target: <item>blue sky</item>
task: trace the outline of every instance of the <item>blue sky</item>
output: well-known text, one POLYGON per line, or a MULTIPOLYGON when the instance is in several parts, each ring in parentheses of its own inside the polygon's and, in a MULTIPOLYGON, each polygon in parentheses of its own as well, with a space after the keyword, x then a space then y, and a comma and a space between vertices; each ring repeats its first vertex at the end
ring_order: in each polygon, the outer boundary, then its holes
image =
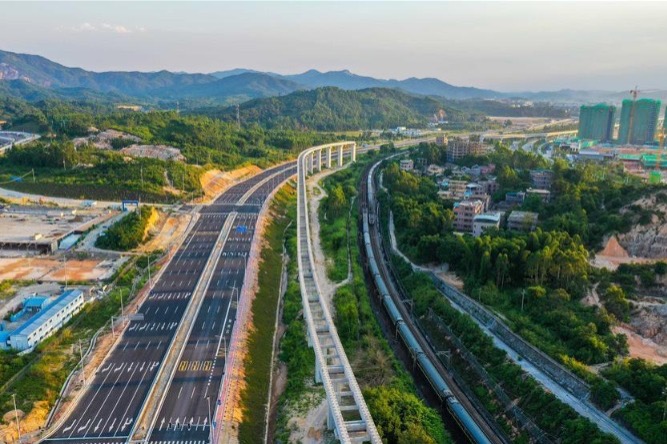
POLYGON ((634 86, 667 89, 667 3, 559 3, 447 2, 443 3, 257 2, 151 2, 67 3, 53 2, 0 2, 0 49, 38 54, 68 66, 76 66, 96 71, 117 70, 210 72, 240 67, 283 73, 297 73, 313 68, 321 70, 348 69, 355 73, 383 78, 436 77, 453 84, 512 91, 571 88, 627 90, 634 86))

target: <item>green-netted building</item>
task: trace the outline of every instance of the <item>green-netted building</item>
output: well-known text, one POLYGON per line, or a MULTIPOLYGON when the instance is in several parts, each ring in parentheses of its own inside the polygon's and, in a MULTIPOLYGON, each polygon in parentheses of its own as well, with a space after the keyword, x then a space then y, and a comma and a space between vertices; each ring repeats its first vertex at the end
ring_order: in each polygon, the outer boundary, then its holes
POLYGON ((616 108, 611 105, 601 103, 596 105, 583 105, 580 109, 578 135, 580 139, 596 140, 602 142, 612 142, 615 119, 616 108))
POLYGON ((661 101, 652 99, 641 99, 634 101, 627 99, 622 102, 622 106, 619 132, 618 143, 622 144, 641 145, 654 143, 655 139, 659 114, 661 107, 661 101))

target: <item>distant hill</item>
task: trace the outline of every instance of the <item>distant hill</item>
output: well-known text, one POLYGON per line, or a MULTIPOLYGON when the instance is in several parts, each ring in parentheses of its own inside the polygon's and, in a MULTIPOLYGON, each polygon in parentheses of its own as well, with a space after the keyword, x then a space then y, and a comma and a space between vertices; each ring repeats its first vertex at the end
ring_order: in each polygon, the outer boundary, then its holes
POLYGON ((209 82, 216 80, 212 76, 201 74, 176 74, 166 71, 145 73, 141 72, 107 72, 97 73, 77 68, 69 68, 39 56, 0 51, 0 80, 23 80, 41 87, 54 88, 83 88, 106 92, 113 92, 136 96, 142 96, 158 88, 179 87, 209 82))
POLYGON ((356 75, 347 70, 340 71, 322 72, 315 70, 310 70, 302 74, 283 76, 289 79, 313 88, 328 86, 334 86, 342 89, 353 90, 371 88, 397 88, 414 94, 431 95, 454 99, 483 98, 498 98, 504 95, 498 92, 476 88, 455 86, 434 78, 411 78, 404 80, 386 80, 356 75))
MULTIPOLYGON (((334 131, 385 128, 400 126, 424 126, 430 118, 441 109, 445 109, 450 118, 464 119, 468 117, 457 110, 448 107, 437 99, 412 95, 398 90, 383 88, 374 88, 351 91, 333 87, 325 87, 312 90, 298 91, 282 97, 276 97, 253 100, 240 105, 240 119, 246 123, 260 123, 268 127, 298 128, 325 131, 334 131)), ((197 111, 226 120, 233 120, 237 117, 235 107, 227 108, 211 108, 197 111)))
POLYGON ((76 87, 70 88, 46 88, 24 80, 7 80, 5 81, 0 81, 0 97, 7 97, 17 99, 21 99, 30 102, 36 102, 51 99, 74 100, 93 100, 109 102, 127 102, 133 100, 125 95, 110 92, 106 93, 85 88, 76 87))
POLYGON ((303 88, 300 84, 284 79, 278 78, 264 73, 247 72, 223 77, 218 80, 203 84, 195 84, 183 87, 173 87, 155 90, 152 94, 165 99, 199 99, 210 102, 219 103, 237 103, 259 98, 276 96, 288 94, 303 88))
MULTIPOLYGON (((324 72, 310 70, 300 74, 286 75, 240 68, 208 74, 176 73, 167 71, 151 72, 93 72, 78 68, 67 67, 37 55, 21 54, 0 50, 0 82, 20 80, 32 85, 50 90, 68 88, 72 96, 78 91, 83 95, 88 91, 127 95, 151 104, 161 100, 177 99, 187 107, 218 104, 223 105, 259 98, 288 94, 294 91, 324 87, 335 87, 346 90, 360 90, 372 88, 391 88, 410 93, 453 100, 483 100, 516 99, 574 104, 607 101, 615 103, 628 96, 627 92, 560 90, 552 91, 507 93, 485 89, 452 85, 436 78, 409 78, 404 80, 382 79, 354 74, 347 70, 324 72)), ((27 85, 9 87, 14 93, 27 97, 48 94, 43 91, 29 91, 27 85)), ((667 98, 667 91, 651 92, 650 97, 667 98)))

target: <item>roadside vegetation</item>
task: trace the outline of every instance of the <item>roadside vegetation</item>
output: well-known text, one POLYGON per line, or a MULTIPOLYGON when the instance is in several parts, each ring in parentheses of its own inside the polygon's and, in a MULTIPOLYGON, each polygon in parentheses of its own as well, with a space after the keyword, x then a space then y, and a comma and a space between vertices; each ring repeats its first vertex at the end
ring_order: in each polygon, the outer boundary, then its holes
MULTIPOLYGON (((322 386, 316 386, 314 382, 315 370, 315 356, 307 341, 306 327, 302 312, 302 303, 298 276, 297 263, 296 222, 292 222, 284 231, 285 247, 289 259, 287 266, 287 285, 282 304, 281 328, 285 329, 280 340, 279 355, 280 365, 286 369, 286 379, 284 383, 284 389, 278 401, 276 427, 274 438, 275 442, 289 443, 293 425, 289 422, 296 417, 305 417, 309 410, 319 404, 325 395, 322 386)), ((296 197, 289 200, 286 210, 286 216, 289 220, 296 221, 296 197)))
POLYGON ((257 290, 252 306, 252 328, 249 332, 247 356, 244 363, 246 384, 241 394, 242 421, 239 426, 239 443, 255 443, 265 434, 267 406, 269 406, 270 374, 273 370, 272 363, 273 341, 276 323, 276 309, 280 299, 283 265, 283 248, 286 230, 292 221, 288 214, 289 207, 295 204, 295 188, 291 185, 286 185, 277 192, 271 206, 270 221, 264 233, 259 269, 257 290))
POLYGON ((334 297, 335 319, 337 330, 374 420, 382 437, 389 443, 415 442, 426 443, 451 443, 451 438, 445 428, 440 415, 419 397, 411 377, 396 358, 383 334, 373 311, 364 276, 357 239, 358 233, 357 219, 358 213, 355 197, 364 167, 376 156, 360 156, 358 162, 324 180, 324 186, 328 195, 322 200, 320 208, 320 236, 327 259, 336 261, 336 266, 328 271, 329 278, 348 277, 348 247, 352 263, 352 281, 338 288, 334 297))
MULTIPOLYGON (((633 225, 649 223, 654 213, 630 204, 643 194, 661 191, 625 174, 616 165, 579 164, 571 166, 559 158, 549 167, 541 157, 521 150, 511 151, 500 145, 486 158, 464 158, 460 163, 468 165, 494 163, 500 189, 492 199, 503 200, 505 192, 522 190, 530 186, 529 169, 550 167, 554 175, 551 201, 545 204, 539 198, 527 198, 519 209, 538 213, 540 223, 536 230, 528 233, 512 232, 503 229, 487 231, 478 238, 454 233, 452 204, 437 197, 438 187, 433 179, 400 171, 395 162, 384 170, 384 179, 391 195, 382 197, 393 212, 400 249, 416 263, 446 263, 463 281, 466 293, 501 315, 508 326, 527 340, 567 366, 591 386, 591 399, 604 410, 614 407, 620 397, 615 389, 616 383, 632 393, 626 380, 611 377, 611 373, 602 373, 608 380, 590 371, 588 366, 613 362, 628 354, 626 336, 611 331, 615 323, 627 320, 637 284, 655 285, 656 277, 667 273, 667 265, 623 265, 614 273, 593 269, 588 262, 593 250, 599 248, 605 236, 629 230, 633 225), (600 297, 601 307, 584 305, 580 301, 595 287, 600 297)), ((656 430, 647 431, 648 418, 659 419, 657 415, 638 401, 622 409, 617 415, 646 442, 651 442, 656 430)), ((426 157, 430 163, 443 163, 446 151, 434 145, 423 145, 413 157, 426 157)), ((667 425, 663 419, 658 429, 667 425)))
POLYGON ((153 207, 144 205, 139 207, 136 211, 129 213, 109 227, 103 234, 96 239, 95 246, 98 248, 121 251, 129 251, 141 245, 146 239, 148 230, 157 218, 157 210, 153 207))

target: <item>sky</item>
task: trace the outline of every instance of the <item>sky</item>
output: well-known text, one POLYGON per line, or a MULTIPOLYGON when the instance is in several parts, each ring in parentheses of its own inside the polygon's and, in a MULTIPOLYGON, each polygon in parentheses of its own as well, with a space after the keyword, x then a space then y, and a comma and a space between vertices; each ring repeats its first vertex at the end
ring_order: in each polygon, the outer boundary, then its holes
POLYGON ((0 49, 41 55, 62 64, 92 70, 211 72, 236 68, 245 68, 289 74, 315 69, 322 71, 348 69, 357 74, 382 78, 435 77, 452 84, 508 91, 579 89, 629 90, 637 84, 642 89, 667 89, 667 3, 616 2, 612 3, 448 2, 435 3, 403 2, 156 2, 0 2, 0 49))

